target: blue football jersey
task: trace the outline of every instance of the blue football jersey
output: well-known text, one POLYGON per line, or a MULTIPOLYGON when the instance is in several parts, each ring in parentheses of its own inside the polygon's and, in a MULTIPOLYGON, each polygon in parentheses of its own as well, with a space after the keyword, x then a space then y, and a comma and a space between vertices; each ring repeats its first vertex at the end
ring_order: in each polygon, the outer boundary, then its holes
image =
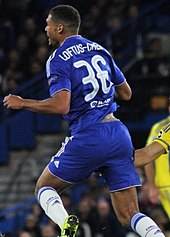
POLYGON ((49 86, 50 96, 62 90, 66 90, 71 92, 71 101, 69 113, 64 117, 69 123, 70 130, 74 133, 94 124, 99 123, 108 113, 115 112, 118 106, 114 100, 115 86, 121 85, 125 81, 125 77, 116 65, 109 52, 104 48, 98 44, 82 37, 79 35, 66 38, 62 45, 54 51, 47 61, 46 68, 47 77, 49 86))

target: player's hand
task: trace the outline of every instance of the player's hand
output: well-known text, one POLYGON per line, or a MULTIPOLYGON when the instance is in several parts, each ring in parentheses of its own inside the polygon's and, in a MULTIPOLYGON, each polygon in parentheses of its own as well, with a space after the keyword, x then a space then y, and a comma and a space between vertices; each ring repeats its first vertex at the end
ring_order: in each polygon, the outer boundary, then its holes
POLYGON ((165 127, 161 129, 158 135, 153 141, 156 142, 160 143, 164 148, 167 154, 170 150, 170 123, 168 123, 165 127))
POLYGON ((159 200, 160 194, 159 189, 155 186, 151 186, 153 187, 149 187, 149 198, 151 203, 155 204, 159 204, 160 202, 160 198, 159 200))
POLYGON ((8 96, 4 97, 3 103, 6 108, 18 110, 19 109, 23 109, 23 103, 24 103, 22 98, 19 96, 9 94, 8 96))

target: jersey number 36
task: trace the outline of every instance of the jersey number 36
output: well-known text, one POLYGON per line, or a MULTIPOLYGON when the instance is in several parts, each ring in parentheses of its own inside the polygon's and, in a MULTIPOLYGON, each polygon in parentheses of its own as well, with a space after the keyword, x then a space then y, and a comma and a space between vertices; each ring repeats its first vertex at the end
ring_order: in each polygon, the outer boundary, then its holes
POLYGON ((100 87, 98 80, 99 78, 101 81, 101 88, 104 94, 107 94, 110 90, 113 84, 110 80, 109 82, 108 73, 106 70, 102 70, 98 64, 98 62, 100 62, 104 65, 106 65, 106 61, 105 60, 102 56, 98 55, 96 55, 92 57, 91 62, 91 66, 87 61, 83 60, 80 60, 74 63, 74 67, 77 68, 79 68, 85 66, 88 72, 88 76, 87 76, 83 78, 82 79, 83 84, 86 84, 91 83, 91 84, 93 88, 92 92, 91 92, 84 97, 85 101, 87 101, 87 102, 93 99, 99 91, 100 87), (96 75, 95 77, 95 73, 96 71, 96 75))

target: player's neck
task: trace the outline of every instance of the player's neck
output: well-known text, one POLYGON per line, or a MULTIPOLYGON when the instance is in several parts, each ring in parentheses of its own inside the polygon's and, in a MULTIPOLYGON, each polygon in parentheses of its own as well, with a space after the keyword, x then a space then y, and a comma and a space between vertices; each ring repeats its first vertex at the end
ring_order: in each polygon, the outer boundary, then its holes
POLYGON ((66 39, 71 38, 79 35, 77 34, 79 33, 74 33, 76 34, 66 34, 62 37, 60 42, 60 46, 64 43, 66 39))

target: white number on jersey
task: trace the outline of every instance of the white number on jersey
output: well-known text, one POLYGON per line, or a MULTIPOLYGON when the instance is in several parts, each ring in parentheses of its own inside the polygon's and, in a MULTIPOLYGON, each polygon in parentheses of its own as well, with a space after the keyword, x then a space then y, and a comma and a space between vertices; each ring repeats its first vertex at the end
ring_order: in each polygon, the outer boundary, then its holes
POLYGON ((78 68, 85 66, 86 67, 88 72, 88 76, 83 78, 82 79, 83 84, 86 84, 91 83, 93 87, 93 91, 85 96, 85 101, 87 102, 91 100, 95 97, 98 92, 100 87, 99 84, 98 79, 100 79, 101 80, 102 90, 104 94, 107 94, 110 90, 113 84, 113 83, 109 81, 108 77, 108 73, 106 70, 102 70, 98 64, 98 62, 100 62, 104 65, 106 65, 106 60, 105 62, 104 58, 99 55, 96 55, 92 57, 91 61, 92 67, 87 61, 83 60, 80 60, 74 63, 74 65, 77 69, 78 68), (95 70, 96 72, 96 78, 95 75, 95 70), (109 84, 109 86, 106 85, 109 84))

